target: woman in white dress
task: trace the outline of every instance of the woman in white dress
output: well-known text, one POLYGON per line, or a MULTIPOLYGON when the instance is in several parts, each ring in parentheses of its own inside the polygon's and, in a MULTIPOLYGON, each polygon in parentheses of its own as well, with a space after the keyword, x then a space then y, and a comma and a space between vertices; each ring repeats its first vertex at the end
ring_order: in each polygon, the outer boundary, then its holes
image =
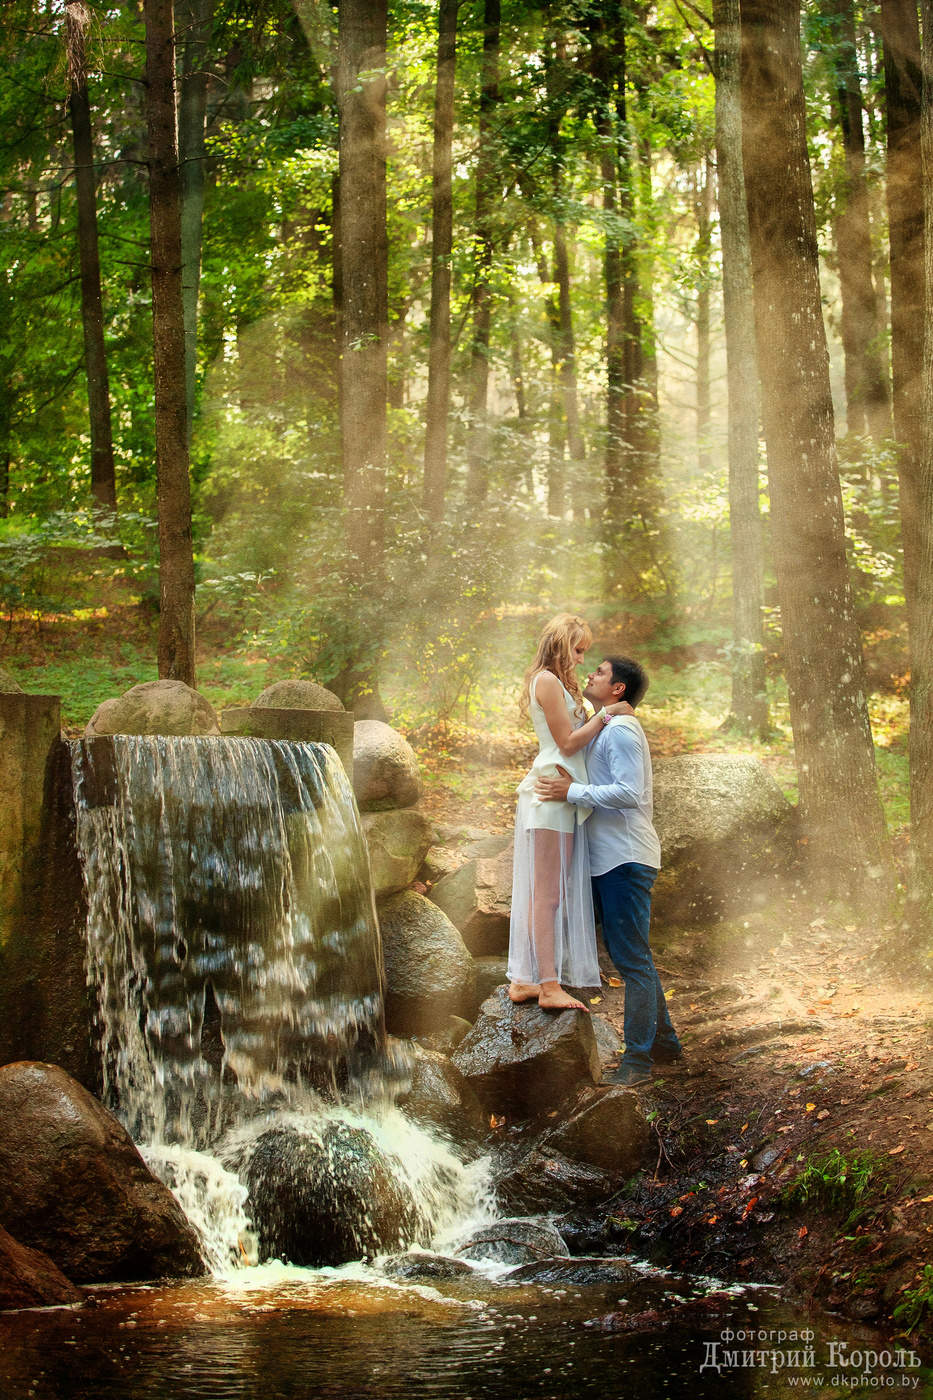
MULTIPOLYGON (((591 809, 564 802, 539 800, 534 791, 538 777, 556 777, 558 763, 577 781, 586 782, 584 749, 604 723, 600 714, 587 720, 576 671, 593 639, 585 620, 566 612, 549 621, 542 634, 534 660, 526 676, 522 707, 529 710, 540 748, 529 773, 518 787, 508 970, 510 999, 514 1002, 535 1001, 548 1010, 588 1009, 561 986, 598 987, 600 983, 585 824, 591 809)), ((607 708, 610 713, 631 713, 629 705, 623 702, 607 708)))

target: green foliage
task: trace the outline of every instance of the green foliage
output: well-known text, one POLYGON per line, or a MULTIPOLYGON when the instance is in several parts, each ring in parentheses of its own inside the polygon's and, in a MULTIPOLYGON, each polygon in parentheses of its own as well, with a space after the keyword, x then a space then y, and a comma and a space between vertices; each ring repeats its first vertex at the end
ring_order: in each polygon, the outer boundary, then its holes
POLYGON ((893 1317, 909 1334, 917 1329, 923 1321, 929 1323, 933 1313, 933 1264, 925 1264, 915 1286, 904 1291, 901 1300, 893 1311, 893 1317))
POLYGON ((819 1206, 844 1217, 846 1226, 853 1225, 869 1208, 873 1200, 886 1192, 883 1162, 869 1151, 855 1153, 848 1157, 836 1147, 828 1151, 812 1156, 785 1192, 784 1199, 789 1206, 819 1206))

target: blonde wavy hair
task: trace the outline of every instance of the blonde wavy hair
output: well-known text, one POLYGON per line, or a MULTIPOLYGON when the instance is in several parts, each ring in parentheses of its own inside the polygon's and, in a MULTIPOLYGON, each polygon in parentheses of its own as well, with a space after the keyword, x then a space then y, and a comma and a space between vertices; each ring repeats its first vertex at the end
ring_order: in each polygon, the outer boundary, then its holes
POLYGON ((561 613, 548 622, 541 633, 533 662, 525 674, 520 710, 523 717, 527 716, 530 704, 529 688, 533 675, 542 670, 548 670, 557 676, 576 702, 576 713, 579 718, 584 714, 583 697, 574 667, 573 650, 576 646, 591 647, 593 639, 592 631, 584 619, 574 614, 561 613))

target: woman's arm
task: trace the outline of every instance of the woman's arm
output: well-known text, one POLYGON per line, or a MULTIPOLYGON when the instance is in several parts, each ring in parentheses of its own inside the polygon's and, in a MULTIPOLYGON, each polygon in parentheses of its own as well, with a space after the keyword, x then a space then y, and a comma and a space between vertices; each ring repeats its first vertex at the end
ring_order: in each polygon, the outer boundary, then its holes
MULTIPOLYGON (((551 671, 540 671, 535 682, 535 696, 543 711, 552 737, 563 755, 569 757, 583 749, 601 730, 603 722, 599 714, 593 716, 577 729, 572 727, 564 699, 563 690, 556 676, 551 671)), ((606 707, 610 714, 634 713, 626 701, 622 701, 606 707)))

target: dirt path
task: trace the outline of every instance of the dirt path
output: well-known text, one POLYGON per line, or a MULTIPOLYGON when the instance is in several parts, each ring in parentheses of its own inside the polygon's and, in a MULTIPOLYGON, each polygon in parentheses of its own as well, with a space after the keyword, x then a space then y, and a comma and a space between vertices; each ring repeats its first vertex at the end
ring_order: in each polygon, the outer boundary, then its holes
MULTIPOLYGON (((745 921, 677 935, 663 944, 657 960, 687 1052, 682 1066, 658 1074, 643 1099, 658 1133, 658 1161, 654 1175, 637 1186, 634 1198, 619 1202, 614 1230, 653 1257, 726 1276, 789 1283, 796 1291, 855 1317, 903 1331, 906 1317, 892 1318, 912 1289, 929 1298, 911 1335, 932 1337, 933 1266, 933 1189, 933 994, 875 970, 873 956, 855 951, 870 932, 789 906, 745 921), (807 1197, 788 1202, 787 1191, 802 1178, 807 1197)), ((606 986, 600 1010, 621 1030, 623 990, 606 986)))

